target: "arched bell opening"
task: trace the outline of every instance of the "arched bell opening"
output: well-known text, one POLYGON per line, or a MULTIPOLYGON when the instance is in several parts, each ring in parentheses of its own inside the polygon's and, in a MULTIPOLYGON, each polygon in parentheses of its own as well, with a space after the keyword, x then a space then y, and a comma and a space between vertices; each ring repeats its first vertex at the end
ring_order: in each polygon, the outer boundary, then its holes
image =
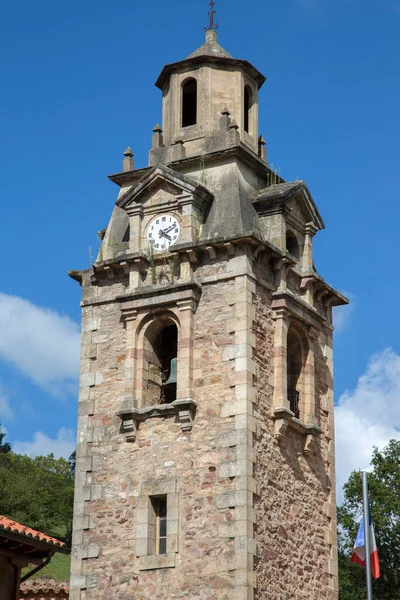
POLYGON ((287 396, 290 406, 290 410, 294 413, 296 418, 304 418, 305 394, 306 388, 305 384, 306 372, 305 367, 306 367, 308 352, 308 345, 306 337, 296 327, 290 327, 288 332, 287 341, 287 396))
POLYGON ((190 78, 183 82, 182 87, 182 127, 186 127, 194 125, 197 123, 197 82, 195 78, 190 78))
POLYGON ((286 234, 286 249, 292 256, 298 260, 299 260, 300 256, 300 252, 299 245, 297 239, 297 238, 293 232, 289 231, 286 234))
POLYGON ((152 321, 147 328, 144 335, 143 346, 143 375, 142 398, 142 406, 148 406, 172 402, 177 399, 178 335, 178 328, 171 318, 165 317, 152 321))
POLYGON ((252 129, 252 114, 254 101, 253 97, 253 93, 249 85, 246 85, 244 89, 244 131, 252 135, 251 127, 252 129))

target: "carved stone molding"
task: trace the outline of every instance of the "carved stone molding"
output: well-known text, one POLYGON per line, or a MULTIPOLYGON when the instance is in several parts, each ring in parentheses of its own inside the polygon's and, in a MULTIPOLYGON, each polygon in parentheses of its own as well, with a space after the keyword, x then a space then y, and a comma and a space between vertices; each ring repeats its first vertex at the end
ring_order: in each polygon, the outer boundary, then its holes
POLYGON ((177 421, 181 423, 182 432, 187 432, 191 431, 196 410, 197 404, 194 400, 190 398, 185 399, 179 399, 167 404, 162 404, 141 408, 137 408, 132 406, 128 406, 126 401, 122 403, 121 409, 117 412, 117 416, 121 418, 121 433, 123 433, 127 442, 135 442, 140 422, 152 418, 172 416, 176 416, 177 421))
POLYGON ((304 453, 307 454, 311 452, 315 448, 316 440, 316 436, 322 434, 322 429, 314 423, 305 423, 296 417, 292 411, 285 407, 277 407, 273 409, 272 417, 274 420, 274 436, 278 441, 283 438, 288 427, 297 431, 301 434, 305 435, 306 439, 304 449, 304 453))
POLYGON ((191 306, 194 311, 200 298, 202 289, 200 285, 194 282, 188 282, 186 283, 179 283, 167 285, 155 285, 148 287, 143 287, 137 292, 118 297, 123 317, 133 310, 143 310, 163 308, 168 305, 174 306, 185 301, 192 301, 191 306))

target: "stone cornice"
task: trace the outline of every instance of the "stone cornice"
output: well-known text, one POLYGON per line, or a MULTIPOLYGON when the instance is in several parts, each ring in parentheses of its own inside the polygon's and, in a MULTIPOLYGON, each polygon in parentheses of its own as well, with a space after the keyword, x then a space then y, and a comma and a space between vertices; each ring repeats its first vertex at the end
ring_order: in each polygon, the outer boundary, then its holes
POLYGON ((119 301, 123 317, 126 315, 132 319, 132 311, 147 308, 154 310, 166 305, 177 305, 182 310, 189 308, 194 308, 200 298, 202 289, 199 283, 193 282, 177 283, 166 285, 153 285, 140 288, 133 292, 123 295, 117 296, 114 300, 119 301))
POLYGON ((291 315, 311 325, 315 325, 315 320, 326 324, 326 318, 322 315, 313 307, 288 289, 281 289, 272 293, 272 310, 282 309, 286 310, 291 315))
POLYGON ((116 414, 121 420, 121 433, 123 433, 127 442, 134 442, 136 439, 137 431, 140 423, 150 418, 177 416, 178 420, 181 424, 182 432, 189 432, 192 428, 192 423, 196 412, 197 404, 193 399, 189 398, 178 399, 170 403, 161 404, 140 408, 132 406, 134 400, 122 402, 121 408, 116 414))
POLYGON ((183 60, 165 65, 160 74, 155 84, 159 89, 163 90, 165 84, 172 74, 176 72, 180 72, 193 69, 202 66, 210 66, 219 69, 229 69, 236 68, 244 71, 257 81, 259 89, 262 86, 266 79, 251 63, 246 60, 238 59, 227 57, 203 55, 201 55, 194 57, 189 57, 183 60))

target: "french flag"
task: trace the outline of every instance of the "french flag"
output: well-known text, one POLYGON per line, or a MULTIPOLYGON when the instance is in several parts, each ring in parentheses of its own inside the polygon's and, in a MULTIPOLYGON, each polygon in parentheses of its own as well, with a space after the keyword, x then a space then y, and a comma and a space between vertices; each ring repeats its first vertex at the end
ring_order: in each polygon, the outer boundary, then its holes
MULTIPOLYGON (((359 529, 353 550, 353 553, 350 560, 353 562, 365 567, 366 565, 365 543, 364 522, 364 517, 361 521, 359 529)), ((374 579, 380 578, 380 570, 377 547, 372 521, 370 518, 370 534, 371 556, 371 572, 374 579)))

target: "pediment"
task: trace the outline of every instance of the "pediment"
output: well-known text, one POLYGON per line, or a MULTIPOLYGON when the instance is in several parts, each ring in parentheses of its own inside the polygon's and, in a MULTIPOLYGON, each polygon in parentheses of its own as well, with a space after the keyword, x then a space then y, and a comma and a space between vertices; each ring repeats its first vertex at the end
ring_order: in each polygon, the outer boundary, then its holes
POLYGON ((118 206, 128 211, 130 207, 144 205, 149 202, 155 202, 160 201, 167 202, 171 201, 175 198, 184 194, 191 195, 200 203, 208 203, 214 198, 210 191, 195 180, 163 165, 155 167, 148 172, 117 201, 118 206))
POLYGON ((263 190, 258 191, 252 198, 252 202, 259 216, 265 216, 279 212, 283 212, 292 213, 294 217, 306 223, 312 223, 317 230, 324 229, 325 225, 314 201, 306 185, 303 181, 291 182, 273 185, 263 190))

